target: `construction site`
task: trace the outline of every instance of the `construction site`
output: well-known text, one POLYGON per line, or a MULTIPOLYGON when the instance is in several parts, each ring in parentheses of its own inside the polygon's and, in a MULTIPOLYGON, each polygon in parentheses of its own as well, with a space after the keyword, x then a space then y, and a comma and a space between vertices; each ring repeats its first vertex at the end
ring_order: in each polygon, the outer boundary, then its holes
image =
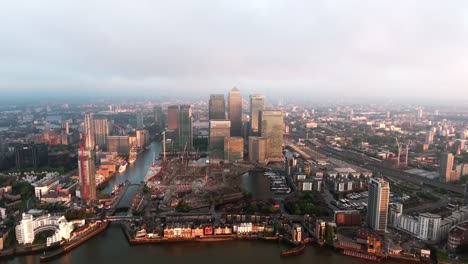
POLYGON ((174 157, 160 163, 161 171, 157 176, 147 181, 146 186, 145 202, 140 203, 139 210, 146 208, 153 212, 170 212, 174 210, 184 212, 197 209, 198 210, 208 209, 212 206, 223 203, 230 202, 243 198, 242 183, 242 175, 255 168, 252 165, 232 163, 222 163, 212 164, 202 160, 193 160, 185 158, 174 157))

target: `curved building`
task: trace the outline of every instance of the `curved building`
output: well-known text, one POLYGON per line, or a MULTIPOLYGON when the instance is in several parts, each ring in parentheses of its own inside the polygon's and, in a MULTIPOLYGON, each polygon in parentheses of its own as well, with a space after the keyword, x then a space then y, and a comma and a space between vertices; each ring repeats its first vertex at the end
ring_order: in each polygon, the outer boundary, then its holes
POLYGON ((452 227, 449 231, 447 243, 447 247, 448 251, 452 252, 456 252, 468 247, 468 221, 465 221, 461 223, 452 227))

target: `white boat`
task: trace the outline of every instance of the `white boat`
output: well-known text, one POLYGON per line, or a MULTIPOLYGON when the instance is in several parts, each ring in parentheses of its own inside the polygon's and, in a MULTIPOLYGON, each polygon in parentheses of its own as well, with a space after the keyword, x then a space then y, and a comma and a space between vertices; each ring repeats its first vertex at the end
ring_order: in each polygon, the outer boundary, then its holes
POLYGON ((129 159, 129 163, 132 164, 136 161, 136 156, 130 156, 129 159))
POLYGON ((152 178, 156 177, 159 173, 161 171, 161 167, 156 164, 155 156, 154 158, 153 156, 153 161, 144 179, 144 182, 146 182, 150 180, 152 178))
POLYGON ((119 171, 118 169, 119 173, 121 173, 125 172, 127 165, 127 163, 125 163, 119 166, 119 171))

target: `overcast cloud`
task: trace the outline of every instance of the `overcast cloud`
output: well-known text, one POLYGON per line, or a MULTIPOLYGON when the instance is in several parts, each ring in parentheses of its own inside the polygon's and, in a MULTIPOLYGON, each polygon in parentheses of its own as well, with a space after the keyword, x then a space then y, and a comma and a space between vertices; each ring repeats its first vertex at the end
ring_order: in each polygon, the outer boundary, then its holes
POLYGON ((27 1, 13 0, 0 2, 0 90, 5 94, 19 94, 39 92, 81 94, 113 92, 123 94, 147 93, 152 95, 163 93, 169 89, 171 94, 223 93, 235 85, 245 93, 256 92, 271 94, 302 93, 312 96, 341 96, 372 95, 383 97, 413 97, 451 98, 468 98, 468 1, 391 0, 283 1, 268 0, 224 1, 127 1, 78 0, 74 1, 27 1))

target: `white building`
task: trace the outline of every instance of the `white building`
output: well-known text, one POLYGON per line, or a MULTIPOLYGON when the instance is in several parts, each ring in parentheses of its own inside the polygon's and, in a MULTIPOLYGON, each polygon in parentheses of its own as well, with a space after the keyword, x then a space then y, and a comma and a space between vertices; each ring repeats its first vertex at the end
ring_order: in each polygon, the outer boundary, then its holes
POLYGON ((425 241, 438 241, 439 239, 439 233, 441 222, 441 216, 439 215, 427 213, 423 213, 419 215, 419 233, 418 238, 425 241))
POLYGON ((52 178, 40 183, 36 186, 35 187, 35 195, 37 199, 41 199, 43 194, 44 195, 46 194, 51 190, 52 190, 58 186, 59 184, 59 180, 54 178, 52 178))
POLYGON ((19 244, 28 244, 33 242, 34 240, 33 216, 28 214, 23 213, 21 223, 16 226, 15 230, 16 234, 16 238, 19 244))
POLYGON ((38 217, 34 220, 32 215, 23 213, 22 219, 20 223, 15 227, 16 237, 19 244, 30 244, 34 242, 34 238, 37 233, 47 230, 55 230, 55 234, 47 238, 47 246, 60 241, 64 239, 66 240, 70 239, 71 233, 73 230, 73 222, 68 222, 64 216, 55 216, 47 215, 38 217))
POLYGON ((248 222, 250 223, 241 223, 237 228, 237 233, 240 234, 247 234, 252 232, 252 225, 253 227, 252 223, 248 222))

